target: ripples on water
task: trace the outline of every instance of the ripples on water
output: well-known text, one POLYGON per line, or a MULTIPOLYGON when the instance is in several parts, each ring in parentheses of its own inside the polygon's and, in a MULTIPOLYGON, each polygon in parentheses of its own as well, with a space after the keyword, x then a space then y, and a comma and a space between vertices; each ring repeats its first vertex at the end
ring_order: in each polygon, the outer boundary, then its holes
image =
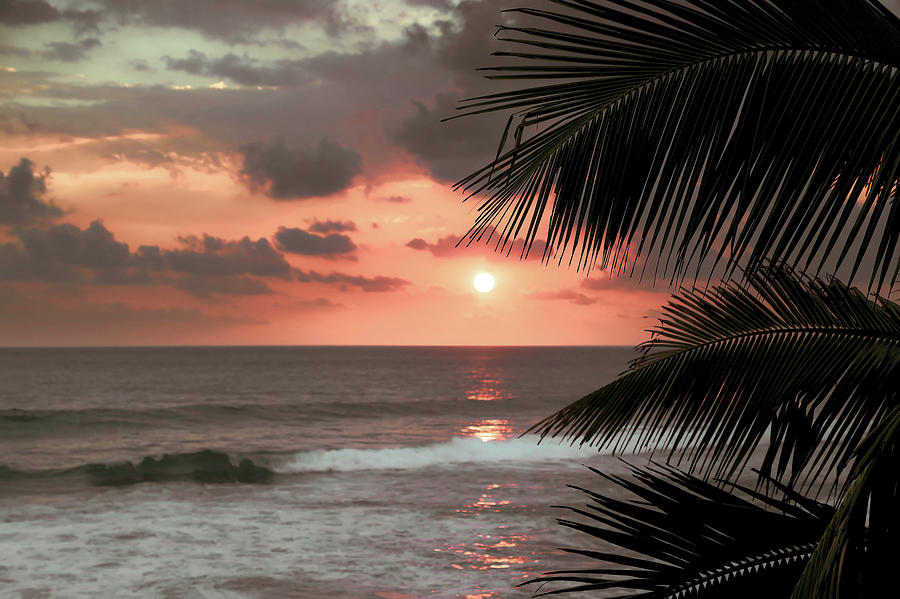
POLYGON ((566 446, 542 445, 518 436, 528 425, 612 378, 625 367, 631 351, 615 348, 227 348, 219 349, 49 350, 1 350, 3 386, 0 398, 0 596, 213 598, 348 597, 528 597, 532 593, 511 587, 546 568, 574 566, 555 548, 573 539, 555 525, 549 505, 566 501, 565 483, 595 483, 579 464, 592 463, 607 469, 621 468, 614 460, 566 446), (241 479, 239 472, 256 472, 247 463, 273 476, 241 479), (245 480, 256 483, 211 484, 210 480, 245 480), (110 469, 118 478, 95 476, 110 469))

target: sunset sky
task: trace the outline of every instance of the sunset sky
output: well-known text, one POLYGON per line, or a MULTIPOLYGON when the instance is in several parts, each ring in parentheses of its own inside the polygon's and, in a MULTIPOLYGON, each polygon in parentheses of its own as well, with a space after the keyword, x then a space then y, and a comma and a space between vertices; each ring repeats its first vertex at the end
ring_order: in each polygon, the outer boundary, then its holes
POLYGON ((452 183, 487 161, 495 150, 506 116, 475 117, 443 123, 459 99, 499 88, 473 69, 491 63, 493 25, 503 20, 504 1, 394 0, 152 0, 0 0, 0 345, 295 344, 630 344, 641 341, 670 290, 665 281, 610 280, 609 275, 497 254, 487 246, 453 247, 474 221, 476 202, 451 189, 452 183), (497 287, 484 295, 473 289, 472 278, 481 271, 493 273, 497 287))

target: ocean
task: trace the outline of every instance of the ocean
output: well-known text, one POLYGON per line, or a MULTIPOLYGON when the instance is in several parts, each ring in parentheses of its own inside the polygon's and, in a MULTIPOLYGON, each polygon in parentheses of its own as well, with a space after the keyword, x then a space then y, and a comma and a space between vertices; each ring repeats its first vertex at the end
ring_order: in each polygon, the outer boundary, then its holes
POLYGON ((161 598, 170 599, 366 597, 386 599, 530 597, 537 588, 516 589, 516 585, 544 571, 584 564, 558 547, 585 545, 578 535, 555 524, 556 505, 584 503, 566 483, 598 488, 602 481, 586 465, 620 473, 626 468, 616 457, 520 434, 537 421, 614 378, 634 355, 630 348, 249 347, 203 348, 2 349, 0 359, 0 598, 161 598))

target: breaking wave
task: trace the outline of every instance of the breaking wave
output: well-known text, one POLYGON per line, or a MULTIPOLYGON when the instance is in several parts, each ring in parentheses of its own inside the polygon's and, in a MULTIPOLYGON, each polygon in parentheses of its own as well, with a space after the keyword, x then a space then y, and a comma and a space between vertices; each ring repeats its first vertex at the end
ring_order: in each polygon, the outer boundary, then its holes
POLYGON ((0 480, 16 480, 84 477, 92 484, 100 486, 124 486, 147 482, 191 481, 202 483, 266 483, 271 481, 274 475, 272 470, 247 458, 237 458, 225 453, 206 450, 200 452, 168 454, 146 457, 137 462, 95 463, 67 469, 36 471, 18 471, 0 464, 0 480))
POLYGON ((504 441, 484 442, 480 439, 456 437, 447 442, 413 447, 406 447, 371 449, 357 449, 349 448, 300 452, 276 469, 280 472, 300 473, 333 471, 340 472, 398 469, 413 469, 471 464, 526 463, 569 460, 598 454, 596 448, 581 448, 564 445, 548 444, 537 445, 537 436, 528 436, 504 441))
POLYGON ((96 486, 123 486, 141 483, 183 481, 203 483, 269 483, 278 475, 313 473, 391 470, 410 470, 426 468, 451 468, 469 465, 510 465, 571 460, 597 455, 596 449, 550 444, 537 445, 537 437, 527 436, 522 438, 488 442, 475 438, 454 438, 446 442, 426 445, 371 449, 348 448, 304 451, 288 454, 249 457, 209 450, 148 456, 136 461, 123 461, 108 463, 94 463, 66 469, 31 471, 16 470, 0 464, 0 481, 78 477, 96 486))

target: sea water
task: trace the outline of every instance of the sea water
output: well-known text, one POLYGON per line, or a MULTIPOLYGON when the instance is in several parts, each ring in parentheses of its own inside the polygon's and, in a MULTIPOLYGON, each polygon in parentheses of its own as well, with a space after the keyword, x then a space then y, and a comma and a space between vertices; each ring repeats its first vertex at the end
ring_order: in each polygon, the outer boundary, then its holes
POLYGON ((628 348, 309 348, 200 348, 0 349, 0 597, 47 598, 288 598, 295 597, 450 598, 529 597, 536 589, 515 586, 547 570, 579 567, 585 563, 558 548, 591 543, 554 522, 561 513, 550 505, 584 503, 566 483, 599 488, 605 483, 584 465, 621 473, 626 467, 612 456, 522 434, 530 425, 616 377, 634 354, 628 348))

